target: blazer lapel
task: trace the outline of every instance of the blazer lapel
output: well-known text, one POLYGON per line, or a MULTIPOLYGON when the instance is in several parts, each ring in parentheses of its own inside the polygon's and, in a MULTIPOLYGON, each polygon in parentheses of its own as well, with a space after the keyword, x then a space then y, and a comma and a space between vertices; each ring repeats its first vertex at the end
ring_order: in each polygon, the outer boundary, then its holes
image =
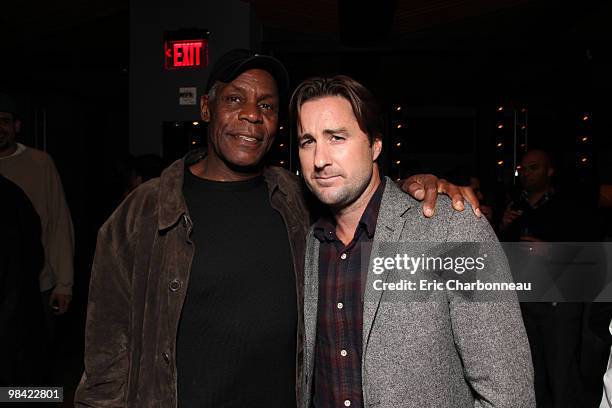
POLYGON ((307 243, 305 261, 304 286, 304 320, 305 330, 304 353, 304 367, 305 393, 309 399, 312 380, 312 375, 317 323, 318 291, 319 273, 318 275, 319 257, 319 248, 320 244, 311 230, 307 237, 307 243))
POLYGON ((366 284, 364 291, 363 328, 363 342, 362 367, 364 367, 365 357, 370 335, 375 317, 379 307, 384 290, 373 290, 373 284, 375 280, 380 279, 385 283, 390 272, 386 271, 379 275, 374 275, 371 271, 372 260, 379 255, 380 243, 394 243, 399 241, 404 227, 405 221, 404 217, 405 213, 413 207, 413 199, 408 195, 399 189, 392 180, 387 177, 378 217, 377 224, 368 265, 366 284))

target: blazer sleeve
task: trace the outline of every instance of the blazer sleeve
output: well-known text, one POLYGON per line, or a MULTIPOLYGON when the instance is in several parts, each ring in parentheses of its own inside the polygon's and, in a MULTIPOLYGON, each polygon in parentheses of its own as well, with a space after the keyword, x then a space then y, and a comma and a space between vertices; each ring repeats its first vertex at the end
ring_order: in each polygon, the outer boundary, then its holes
POLYGON ((130 272, 132 268, 124 264, 124 260, 133 259, 127 254, 118 252, 129 251, 127 247, 118 250, 113 245, 115 240, 112 226, 108 222, 100 229, 91 275, 86 325, 84 363, 85 369, 75 395, 75 407, 127 407, 127 389, 129 365, 130 323, 131 283, 130 272))
MULTIPOLYGON (((452 328, 456 346, 464 365, 464 374, 474 393, 476 407, 514 408, 535 407, 535 396, 533 384, 533 369, 529 345, 516 294, 508 291, 494 292, 490 291, 486 293, 487 299, 468 300, 454 292, 449 293, 449 303, 452 328)), ((481 249, 487 254, 485 271, 487 281, 504 282, 512 282, 510 270, 505 254, 492 229, 486 220, 473 217, 471 210, 467 209, 464 212, 453 212, 448 241, 457 242, 478 242, 481 249)))

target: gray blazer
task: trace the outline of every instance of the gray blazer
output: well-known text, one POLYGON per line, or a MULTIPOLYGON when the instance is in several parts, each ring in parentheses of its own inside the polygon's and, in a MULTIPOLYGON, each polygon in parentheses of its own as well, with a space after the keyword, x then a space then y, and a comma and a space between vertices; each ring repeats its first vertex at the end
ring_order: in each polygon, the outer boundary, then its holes
MULTIPOLYGON (((459 408, 486 407, 535 407, 531 355, 516 295, 512 292, 487 292, 488 299, 481 301, 469 301, 454 292, 445 290, 424 292, 371 290, 374 278, 389 282, 398 280, 393 271, 374 276, 369 268, 364 298, 362 376, 364 407, 437 407, 459 408)), ((477 219, 469 208, 462 212, 454 211, 446 197, 439 198, 435 217, 428 219, 422 215, 420 203, 400 191, 391 180, 387 179, 378 218, 370 260, 381 255, 381 243, 404 242, 403 248, 415 247, 415 257, 424 253, 429 256, 439 252, 442 242, 447 247, 460 242, 478 242, 488 254, 487 274, 495 281, 511 281, 510 271, 504 254, 491 227, 484 218, 477 219)), ((311 399, 314 351, 316 335, 317 314, 319 243, 311 231, 307 241, 304 301, 305 327, 304 374, 302 378, 302 408, 309 408, 311 399)))

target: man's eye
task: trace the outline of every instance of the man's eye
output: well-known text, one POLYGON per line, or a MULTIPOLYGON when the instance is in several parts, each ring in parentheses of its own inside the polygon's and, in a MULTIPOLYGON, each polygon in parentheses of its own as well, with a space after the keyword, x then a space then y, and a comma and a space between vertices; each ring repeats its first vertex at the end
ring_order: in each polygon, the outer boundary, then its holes
POLYGON ((313 143, 313 140, 311 139, 305 139, 301 141, 300 146, 301 148, 302 146, 302 148, 307 146, 308 145, 313 143))
POLYGON ((273 110, 274 106, 272 104, 266 103, 260 103, 259 105, 262 109, 267 110, 273 110))
POLYGON ((226 97, 226 100, 231 103, 236 103, 240 101, 240 97, 238 96, 232 96, 234 95, 226 97))
POLYGON ((345 139, 344 137, 336 135, 332 135, 332 137, 331 137, 333 141, 340 141, 345 139))

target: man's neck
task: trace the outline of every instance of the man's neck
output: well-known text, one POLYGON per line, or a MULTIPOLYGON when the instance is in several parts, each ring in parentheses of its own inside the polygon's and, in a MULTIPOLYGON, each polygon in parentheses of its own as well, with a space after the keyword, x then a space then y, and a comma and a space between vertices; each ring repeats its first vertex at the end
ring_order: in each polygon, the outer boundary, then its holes
POLYGON ((352 203, 346 207, 336 210, 332 209, 332 213, 336 222, 336 235, 346 246, 352 240, 360 220, 366 208, 381 182, 378 170, 375 166, 370 182, 362 194, 352 203))
POLYGON ((223 162, 221 160, 213 158, 211 155, 208 155, 197 163, 189 167, 190 171, 197 177, 209 180, 216 181, 228 182, 243 181, 252 179, 262 174, 262 170, 258 170, 253 172, 242 172, 231 169, 223 162))
POLYGON ((3 149, 0 149, 0 158, 8 157, 16 152, 18 147, 17 143, 14 143, 10 145, 3 149))

